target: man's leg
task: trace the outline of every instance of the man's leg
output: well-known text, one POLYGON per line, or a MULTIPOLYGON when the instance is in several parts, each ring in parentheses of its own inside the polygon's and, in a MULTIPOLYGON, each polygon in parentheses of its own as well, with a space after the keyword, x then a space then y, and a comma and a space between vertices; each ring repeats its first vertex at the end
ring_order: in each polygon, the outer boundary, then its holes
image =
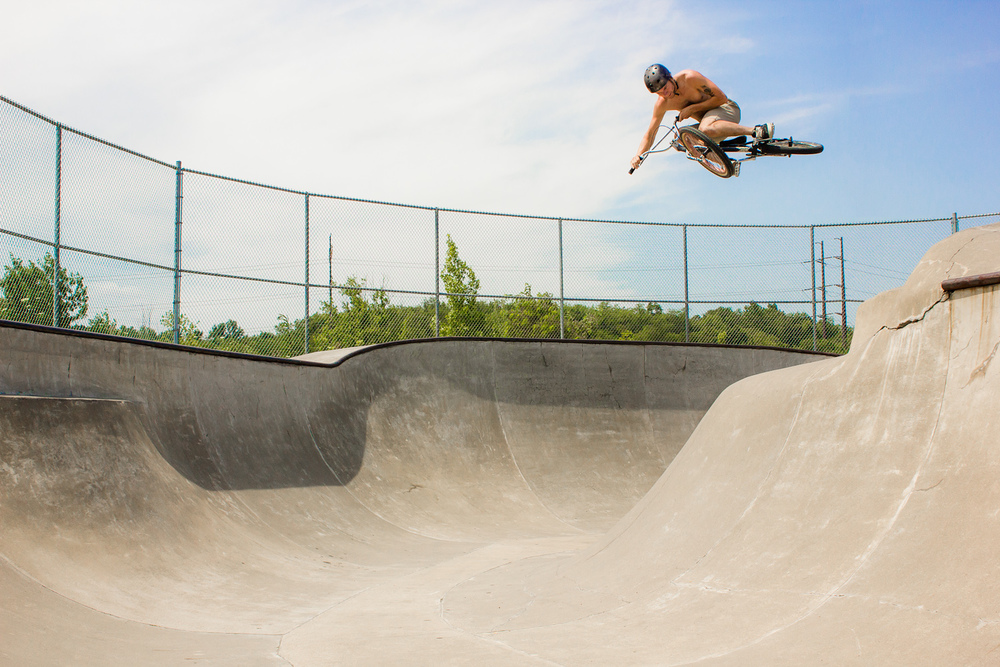
POLYGON ((701 131, 714 140, 737 136, 748 136, 754 134, 754 128, 741 125, 735 122, 718 119, 710 119, 706 117, 702 121, 698 127, 701 131))
POLYGON ((740 124, 741 113, 737 104, 731 100, 725 104, 708 111, 704 114, 698 128, 713 140, 721 140, 729 137, 740 136, 751 136, 757 139, 771 138, 769 134, 773 133, 773 125, 769 124, 765 126, 749 127, 740 124), (757 132, 757 127, 762 127, 761 131, 757 132))

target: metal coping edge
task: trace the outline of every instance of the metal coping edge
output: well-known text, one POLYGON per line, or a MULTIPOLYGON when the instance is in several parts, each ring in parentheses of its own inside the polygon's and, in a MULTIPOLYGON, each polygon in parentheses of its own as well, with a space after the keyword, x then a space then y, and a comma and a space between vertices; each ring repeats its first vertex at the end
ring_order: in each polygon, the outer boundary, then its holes
POLYGON ((1000 284, 1000 272, 989 273, 945 279, 941 284, 942 289, 946 292, 950 292, 978 287, 982 287, 1000 284))

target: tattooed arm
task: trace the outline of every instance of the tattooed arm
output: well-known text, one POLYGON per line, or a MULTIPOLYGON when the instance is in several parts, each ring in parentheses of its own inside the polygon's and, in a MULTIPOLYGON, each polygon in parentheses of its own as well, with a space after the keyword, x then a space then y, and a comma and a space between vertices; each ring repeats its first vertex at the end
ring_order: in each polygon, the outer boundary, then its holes
POLYGON ((685 83, 691 95, 698 101, 693 101, 680 110, 678 120, 683 120, 687 118, 694 118, 699 121, 704 113, 709 110, 723 105, 728 102, 728 98, 717 85, 706 77, 697 72, 688 70, 685 83))

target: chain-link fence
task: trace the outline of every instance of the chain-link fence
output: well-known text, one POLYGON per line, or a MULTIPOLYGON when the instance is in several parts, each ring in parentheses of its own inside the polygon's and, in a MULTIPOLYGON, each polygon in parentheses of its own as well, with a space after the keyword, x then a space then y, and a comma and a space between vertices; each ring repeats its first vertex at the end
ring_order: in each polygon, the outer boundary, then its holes
POLYGON ((0 318, 274 356, 433 336, 470 336, 711 342, 847 351, 857 303, 902 283, 926 249, 960 227, 1000 221, 999 213, 922 220, 830 225, 758 226, 609 221, 498 214, 375 202, 277 188, 200 172, 145 156, 67 127, 0 96, 0 259, 4 261, 0 318))

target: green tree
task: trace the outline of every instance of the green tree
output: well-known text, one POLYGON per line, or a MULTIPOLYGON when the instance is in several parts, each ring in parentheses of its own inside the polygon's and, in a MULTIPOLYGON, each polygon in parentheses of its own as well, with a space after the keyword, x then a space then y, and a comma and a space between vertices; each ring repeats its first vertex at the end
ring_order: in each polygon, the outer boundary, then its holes
POLYGON ((392 339, 390 323, 390 307, 388 297, 384 289, 370 290, 366 288, 367 282, 352 276, 348 278, 340 292, 346 299, 342 302, 341 312, 334 327, 334 336, 337 341, 348 347, 384 342, 392 339))
MULTIPOLYGON (((192 322, 184 313, 180 314, 179 331, 179 343, 187 345, 199 345, 203 340, 204 335, 202 331, 197 328, 198 323, 192 322)), ((174 315, 173 311, 168 311, 160 318, 160 324, 168 329, 160 336, 166 340, 173 341, 172 334, 174 326, 174 315)))
MULTIPOLYGON (((137 329, 131 326, 120 326, 114 332, 116 335, 149 340, 156 340, 160 338, 160 334, 146 324, 143 324, 137 329)), ((116 322, 112 321, 113 326, 117 326, 116 322)))
POLYGON ((84 330, 109 334, 119 334, 120 329, 116 320, 112 319, 106 309, 105 311, 89 319, 87 324, 84 330))
POLYGON ((735 345, 747 344, 747 337, 740 325, 740 317, 738 312, 729 307, 721 307, 708 311, 700 316, 691 319, 691 342, 726 344, 735 345))
POLYGON ((212 327, 209 332, 208 337, 212 341, 227 340, 232 341, 241 339, 245 337, 245 333, 235 320, 231 319, 223 323, 220 323, 212 327))
POLYGON ((69 327, 76 321, 86 316, 88 304, 87 290, 80 275, 76 273, 69 273, 60 265, 58 272, 59 281, 58 292, 59 318, 57 322, 53 323, 53 278, 56 274, 54 256, 50 253, 46 253, 40 266, 31 261, 26 264, 19 258, 10 255, 10 264, 4 267, 4 275, 0 283, 3 295, 0 299, 0 318, 35 324, 69 327))
POLYGON ((486 312, 478 306, 476 298, 481 284, 470 266, 459 257, 456 243, 447 235, 447 250, 445 264, 441 276, 447 295, 448 306, 446 316, 441 328, 442 336, 481 336, 487 334, 486 312))
POLYGON ((671 342, 683 342, 685 334, 684 312, 680 310, 673 310, 663 311, 662 306, 655 303, 648 303, 645 308, 649 316, 645 323, 636 335, 636 340, 641 340, 671 342))
POLYGON ((494 327, 503 337, 548 338, 559 338, 559 311, 551 293, 544 292, 532 297, 530 284, 526 283, 523 291, 517 295, 508 295, 509 299, 505 300, 500 311, 502 315, 502 323, 500 327, 494 327))

